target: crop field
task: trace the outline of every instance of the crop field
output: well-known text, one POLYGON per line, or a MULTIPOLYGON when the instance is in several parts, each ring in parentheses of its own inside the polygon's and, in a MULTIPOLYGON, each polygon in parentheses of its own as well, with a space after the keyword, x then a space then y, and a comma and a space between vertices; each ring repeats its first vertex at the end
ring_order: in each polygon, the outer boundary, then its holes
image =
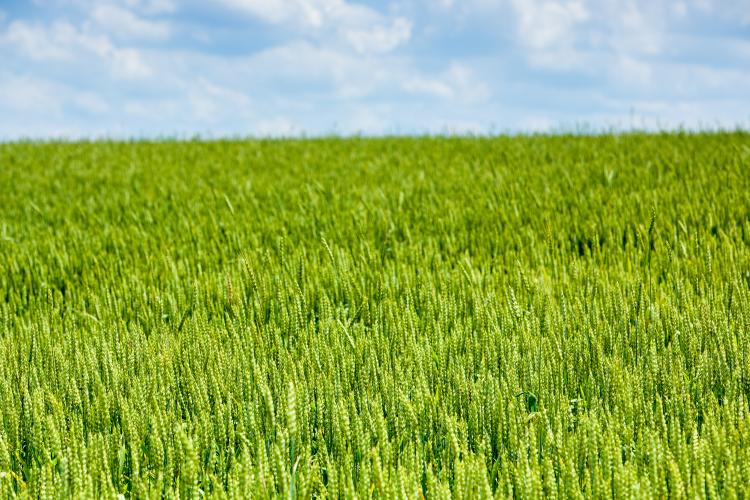
POLYGON ((270 497, 425 498, 750 498, 750 135, 742 132, 567 136, 53 143, 0 144, 0 497, 265 498, 270 497))

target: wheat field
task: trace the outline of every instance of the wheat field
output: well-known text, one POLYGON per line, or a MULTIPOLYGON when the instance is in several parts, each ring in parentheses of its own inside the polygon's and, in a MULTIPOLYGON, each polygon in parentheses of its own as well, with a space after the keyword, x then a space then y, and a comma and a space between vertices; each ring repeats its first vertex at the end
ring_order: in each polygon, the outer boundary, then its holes
POLYGON ((457 137, 49 143, 19 142, 0 145, 0 497, 35 498, 311 498, 750 498, 750 135, 742 132, 579 136, 457 137))

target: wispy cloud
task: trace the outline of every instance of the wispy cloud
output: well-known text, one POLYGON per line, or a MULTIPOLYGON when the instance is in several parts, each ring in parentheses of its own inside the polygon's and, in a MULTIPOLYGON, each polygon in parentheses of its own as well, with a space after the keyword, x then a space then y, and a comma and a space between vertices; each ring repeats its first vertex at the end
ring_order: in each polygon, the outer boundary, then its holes
POLYGON ((534 49, 549 49, 556 46, 572 44, 577 25, 589 19, 589 13, 582 0, 555 1, 549 0, 513 0, 512 4, 518 15, 518 25, 517 29, 522 43, 534 49))
POLYGON ((91 12, 90 21, 96 28, 122 39, 149 40, 164 40, 169 37, 171 29, 167 22, 142 19, 132 12, 118 5, 106 4, 100 4, 95 6, 91 12))
POLYGON ((435 76, 429 76, 417 75, 404 80, 403 89, 415 95, 425 95, 464 104, 479 103, 487 102, 491 95, 490 87, 478 78, 471 68, 458 62, 452 62, 446 70, 435 76))
POLYGON ((412 22, 404 17, 397 17, 390 19, 372 8, 340 0, 222 0, 225 5, 271 24, 285 26, 307 38, 346 42, 359 53, 383 53, 388 52, 411 39, 412 22))
POLYGON ((397 18, 389 25, 382 26, 377 26, 367 29, 349 29, 345 31, 345 36, 355 50, 360 53, 384 53, 392 50, 411 38, 412 23, 404 18, 397 18))

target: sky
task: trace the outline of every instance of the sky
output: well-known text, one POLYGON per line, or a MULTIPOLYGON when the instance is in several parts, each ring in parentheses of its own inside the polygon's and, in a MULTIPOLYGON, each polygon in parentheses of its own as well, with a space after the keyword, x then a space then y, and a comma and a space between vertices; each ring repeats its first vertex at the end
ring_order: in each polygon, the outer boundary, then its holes
POLYGON ((483 134, 572 131, 750 128, 750 0, 415 0, 373 1, 323 0, 0 0, 0 140, 31 138, 99 138, 186 137, 420 134, 483 134))

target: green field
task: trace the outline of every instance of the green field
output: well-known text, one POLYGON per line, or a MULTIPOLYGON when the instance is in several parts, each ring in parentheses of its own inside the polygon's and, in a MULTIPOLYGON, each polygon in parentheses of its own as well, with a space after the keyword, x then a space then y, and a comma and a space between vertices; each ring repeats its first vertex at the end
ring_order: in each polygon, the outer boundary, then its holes
POLYGON ((250 497, 441 498, 445 497, 750 498, 750 134, 728 133, 477 138, 413 138, 157 142, 17 143, 0 145, 0 497, 250 497))

